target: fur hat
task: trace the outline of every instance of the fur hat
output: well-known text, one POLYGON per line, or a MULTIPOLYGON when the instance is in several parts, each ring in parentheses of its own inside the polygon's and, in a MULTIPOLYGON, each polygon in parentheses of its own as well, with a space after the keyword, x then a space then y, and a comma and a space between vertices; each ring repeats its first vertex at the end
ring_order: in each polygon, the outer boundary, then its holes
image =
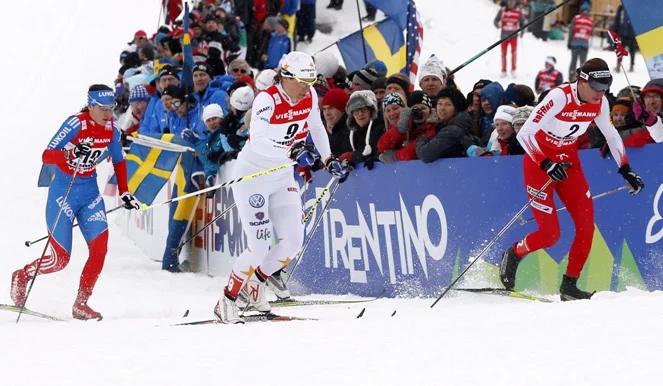
POLYGON ((494 117, 493 120, 497 120, 498 119, 506 121, 510 123, 513 123, 514 115, 517 109, 513 107, 508 105, 502 105, 498 107, 494 117))
POLYGON ((352 111, 365 107, 369 107, 373 109, 372 116, 371 120, 377 117, 378 106, 377 105, 377 100, 374 93, 369 90, 360 90, 352 93, 349 98, 345 110, 348 115, 348 120, 352 119, 352 111))
POLYGON ((437 100, 440 100, 442 98, 446 98, 450 99, 457 113, 461 112, 466 110, 468 105, 465 97, 459 90, 455 88, 447 87, 439 92, 437 96, 437 100))
POLYGON ((349 99, 349 95, 343 89, 337 88, 333 88, 327 92, 323 98, 321 106, 330 106, 335 108, 344 113, 349 99))
POLYGON ((433 54, 429 58, 422 66, 419 71, 419 83, 425 76, 433 76, 439 79, 442 83, 446 83, 447 72, 443 61, 433 54))

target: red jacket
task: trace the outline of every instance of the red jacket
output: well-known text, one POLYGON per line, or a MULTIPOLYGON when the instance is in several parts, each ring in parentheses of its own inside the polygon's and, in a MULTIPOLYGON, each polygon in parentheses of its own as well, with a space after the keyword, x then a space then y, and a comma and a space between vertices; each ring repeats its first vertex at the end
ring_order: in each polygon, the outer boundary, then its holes
POLYGON ((400 161, 407 160, 413 160, 418 159, 416 155, 416 142, 419 137, 423 135, 430 137, 435 136, 435 125, 431 123, 427 122, 420 126, 412 128, 409 133, 401 133, 396 126, 390 126, 388 130, 378 139, 378 149, 380 154, 387 150, 395 150, 395 158, 400 161))

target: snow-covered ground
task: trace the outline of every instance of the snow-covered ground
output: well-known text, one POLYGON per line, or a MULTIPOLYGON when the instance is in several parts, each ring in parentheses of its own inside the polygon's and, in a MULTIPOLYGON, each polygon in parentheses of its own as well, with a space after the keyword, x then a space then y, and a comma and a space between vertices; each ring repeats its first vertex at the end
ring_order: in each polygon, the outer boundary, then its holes
MULTIPOLYGON (((225 326, 172 327, 188 308, 187 320, 208 319, 225 279, 192 274, 168 275, 123 237, 115 224, 111 224, 109 255, 91 304, 105 315, 104 322, 50 322, 26 316, 15 326, 15 314, 0 311, 0 385, 201 385, 205 384, 310 385, 661 385, 663 369, 656 364, 663 354, 663 294, 631 290, 624 293, 600 293, 591 301, 548 304, 487 295, 453 294, 430 310, 431 299, 384 299, 361 305, 312 307, 284 309, 282 313, 322 319, 313 321, 225 326), (364 318, 354 318, 366 306, 364 318)), ((159 1, 120 0, 99 2, 72 1, 8 2, 4 6, 5 55, 0 65, 4 79, 0 110, 7 139, 0 157, 5 184, 0 191, 4 212, 0 225, 0 303, 9 303, 10 272, 39 256, 41 245, 26 248, 22 242, 44 234, 43 210, 47 190, 35 188, 41 151, 63 119, 83 105, 86 88, 92 83, 111 83, 118 66, 118 54, 136 29, 155 30, 159 1)), ((499 36, 491 22, 496 9, 488 0, 419 0, 426 27, 424 58, 435 51, 452 69, 499 36)), ((75 232, 72 262, 60 273, 37 278, 28 307, 64 318, 68 318, 87 250, 79 233, 75 232)), ((530 84, 546 55, 555 55, 564 70, 569 56, 562 42, 541 43, 528 35, 521 41, 517 82, 530 84)), ((498 79, 499 52, 492 52, 456 74, 463 91, 480 78, 498 79)), ((325 11, 326 0, 319 0, 319 17, 336 18, 334 37, 354 30, 353 1, 341 12, 325 11)), ((640 56, 630 81, 642 85, 648 77, 640 56)), ((309 49, 313 51, 336 39, 319 34, 309 49)), ((612 53, 592 49, 589 56, 598 55, 612 61, 612 53)), ((626 84, 622 76, 616 76, 616 86, 626 84)))

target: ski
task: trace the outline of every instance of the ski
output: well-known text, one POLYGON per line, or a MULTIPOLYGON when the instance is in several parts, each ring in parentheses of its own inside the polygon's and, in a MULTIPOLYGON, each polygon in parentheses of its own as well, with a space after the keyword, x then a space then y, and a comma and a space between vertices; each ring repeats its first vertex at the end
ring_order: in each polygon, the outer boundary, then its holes
MULTIPOLYGON (((25 308, 24 308, 22 312, 23 314, 41 318, 50 320, 55 321, 63 321, 65 320, 50 315, 38 312, 25 308)), ((4 304, 0 304, 0 310, 3 310, 12 312, 19 313, 21 308, 17 306, 13 305, 4 304)))
POLYGON ((373 298, 369 299, 343 300, 342 299, 332 300, 315 299, 313 300, 302 300, 292 299, 271 301, 269 302, 272 307, 293 307, 304 306, 327 305, 350 304, 366 303, 374 301, 380 298, 373 298))
POLYGON ((502 288, 492 288, 489 287, 485 288, 453 288, 453 290, 458 291, 462 291, 476 293, 484 293, 494 295, 505 296, 522 299, 542 302, 549 303, 553 303, 554 301, 543 297, 532 295, 517 291, 509 290, 502 288))
MULTIPOLYGON (((298 321, 306 321, 319 320, 314 318, 301 317, 281 315, 270 313, 266 313, 262 314, 258 314, 242 316, 242 320, 246 323, 265 322, 275 322, 298 321)), ((217 319, 211 319, 207 320, 202 320, 175 324, 174 326, 201 325, 212 324, 223 324, 217 319)))

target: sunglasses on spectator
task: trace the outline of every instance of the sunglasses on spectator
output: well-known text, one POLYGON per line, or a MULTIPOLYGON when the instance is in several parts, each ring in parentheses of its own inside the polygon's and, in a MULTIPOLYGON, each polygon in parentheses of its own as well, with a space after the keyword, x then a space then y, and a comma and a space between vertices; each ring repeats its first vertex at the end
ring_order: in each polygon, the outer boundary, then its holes
POLYGON ((146 38, 147 37, 139 36, 138 35, 137 40, 145 40, 146 38))
POLYGON ((183 102, 179 100, 174 100, 171 102, 171 106, 176 109, 180 107, 181 106, 183 102))
POLYGON ((237 73, 247 74, 248 72, 248 70, 243 68, 234 68, 233 67, 232 72, 237 73))

